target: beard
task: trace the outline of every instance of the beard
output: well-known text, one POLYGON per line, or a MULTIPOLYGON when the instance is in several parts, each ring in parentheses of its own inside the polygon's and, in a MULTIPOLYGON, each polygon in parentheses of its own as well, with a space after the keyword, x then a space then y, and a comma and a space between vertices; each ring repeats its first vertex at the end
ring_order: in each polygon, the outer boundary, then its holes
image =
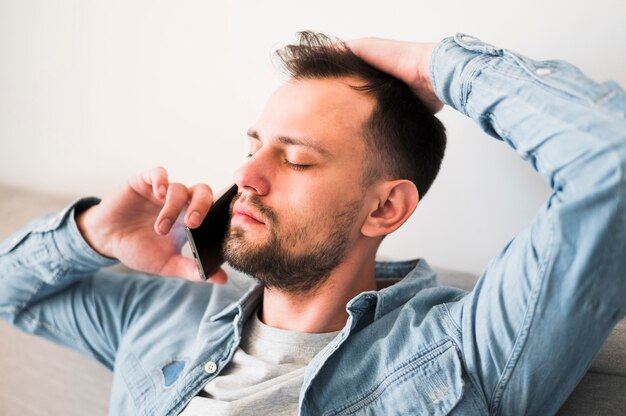
MULTIPOLYGON (((231 227, 224 245, 224 258, 232 267, 257 279, 267 288, 291 294, 305 294, 312 293, 326 281, 334 269, 344 260, 350 241, 350 231, 356 221, 361 201, 353 201, 347 204, 342 211, 335 215, 327 215, 322 218, 312 218, 296 227, 282 230, 275 213, 256 196, 247 197, 248 204, 254 207, 263 215, 271 235, 263 244, 247 241, 244 228, 238 227, 231 227), (289 248, 306 247, 303 253, 294 253, 289 248)), ((231 219, 232 217, 232 207, 241 195, 237 195, 231 205, 231 219)))

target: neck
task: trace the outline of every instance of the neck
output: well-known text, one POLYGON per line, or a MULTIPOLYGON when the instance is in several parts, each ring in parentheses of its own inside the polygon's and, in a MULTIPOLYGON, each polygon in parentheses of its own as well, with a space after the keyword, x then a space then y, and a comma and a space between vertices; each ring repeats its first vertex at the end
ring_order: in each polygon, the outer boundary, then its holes
POLYGON ((265 288, 261 317, 262 322, 271 327, 300 332, 315 333, 320 333, 337 331, 344 327, 348 317, 345 306, 353 298, 362 292, 376 289, 374 270, 375 252, 357 256, 355 250, 331 274, 314 292, 305 294, 293 294, 265 288))

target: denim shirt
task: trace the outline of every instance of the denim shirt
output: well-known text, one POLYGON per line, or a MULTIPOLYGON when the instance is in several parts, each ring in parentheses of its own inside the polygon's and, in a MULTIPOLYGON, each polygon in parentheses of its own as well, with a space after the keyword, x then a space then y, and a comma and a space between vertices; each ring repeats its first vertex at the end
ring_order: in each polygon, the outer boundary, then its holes
MULTIPOLYGON (((432 55, 431 75, 438 98, 474 120, 490 135, 508 144, 548 181, 553 191, 532 223, 508 243, 489 264, 472 292, 438 286, 436 277, 425 261, 376 264, 378 278, 403 277, 400 282, 381 290, 361 293, 345 305, 350 318, 335 339, 312 360, 305 374, 299 401, 301 415, 475 415, 554 414, 585 372, 613 326, 626 314, 626 182, 626 97, 616 83, 597 84, 584 76, 577 68, 560 61, 537 62, 462 34, 441 41, 432 55)), ((74 220, 74 212, 98 201, 83 199, 62 212, 34 220, 0 244, 0 316, 14 326, 90 355, 114 372, 109 412, 114 415, 173 415, 179 413, 194 395, 227 365, 240 342, 242 327, 261 301, 262 289, 254 280, 231 270, 228 285, 216 286, 136 273, 122 274, 101 269, 115 263, 95 253, 82 238, 74 220)))

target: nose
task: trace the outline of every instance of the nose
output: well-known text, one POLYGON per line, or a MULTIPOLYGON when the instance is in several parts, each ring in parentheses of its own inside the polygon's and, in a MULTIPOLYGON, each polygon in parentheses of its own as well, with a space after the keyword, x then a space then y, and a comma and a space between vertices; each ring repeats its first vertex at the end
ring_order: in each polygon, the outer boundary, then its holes
POLYGON ((240 192, 249 192, 261 196, 265 195, 269 192, 270 186, 268 178, 268 166, 263 160, 261 151, 260 150, 248 159, 248 161, 237 169, 234 175, 234 180, 238 187, 240 192))

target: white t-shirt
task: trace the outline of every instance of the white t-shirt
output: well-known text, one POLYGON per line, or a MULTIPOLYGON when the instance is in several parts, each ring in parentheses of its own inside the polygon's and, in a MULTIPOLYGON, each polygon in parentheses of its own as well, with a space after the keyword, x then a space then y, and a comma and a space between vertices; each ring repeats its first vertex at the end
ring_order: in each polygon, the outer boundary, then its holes
POLYGON ((305 369, 311 359, 333 339, 338 332, 317 334, 296 332, 273 328, 263 324, 255 313, 243 329, 242 340, 231 361, 217 377, 208 383, 198 395, 194 397, 182 412, 182 416, 217 415, 258 416, 269 415, 276 416, 297 415, 299 394, 305 369))

